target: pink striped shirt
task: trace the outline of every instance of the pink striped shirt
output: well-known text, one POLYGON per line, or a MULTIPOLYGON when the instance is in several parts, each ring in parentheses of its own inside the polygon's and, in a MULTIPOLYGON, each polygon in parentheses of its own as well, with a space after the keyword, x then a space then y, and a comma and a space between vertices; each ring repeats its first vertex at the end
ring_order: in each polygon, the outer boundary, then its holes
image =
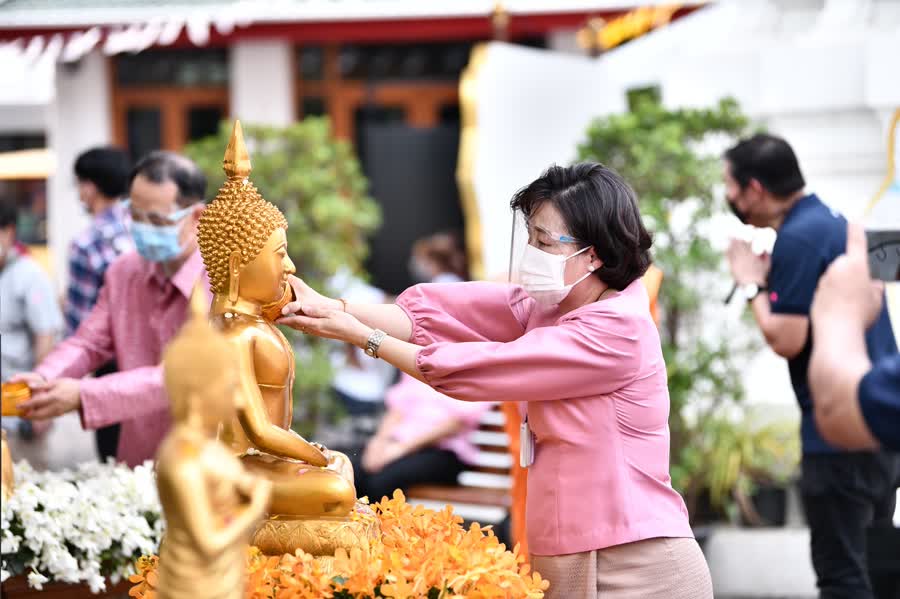
POLYGON ((36 371, 48 380, 64 377, 82 378, 115 357, 120 372, 96 378, 83 379, 81 386, 81 418, 84 429, 94 429, 118 422, 122 424, 117 454, 119 460, 134 466, 154 457, 160 444, 170 427, 168 400, 163 387, 161 360, 163 349, 186 321, 189 297, 196 283, 202 278, 208 291, 209 284, 199 251, 192 254, 171 279, 164 276, 161 265, 148 262, 135 252, 123 253, 109 268, 96 305, 74 334, 58 346, 45 358, 36 371))
POLYGON ((411 341, 423 347, 417 355, 418 369, 433 388, 453 398, 470 401, 526 401, 529 423, 536 438, 535 461, 529 469, 526 514, 529 548, 534 555, 561 555, 593 550, 656 537, 693 537, 684 502, 671 485, 669 470, 669 401, 666 370, 657 330, 649 312, 649 298, 640 278, 607 300, 594 302, 560 316, 555 307, 541 308, 520 287, 483 283, 417 285, 403 293, 397 301, 414 323, 411 341))

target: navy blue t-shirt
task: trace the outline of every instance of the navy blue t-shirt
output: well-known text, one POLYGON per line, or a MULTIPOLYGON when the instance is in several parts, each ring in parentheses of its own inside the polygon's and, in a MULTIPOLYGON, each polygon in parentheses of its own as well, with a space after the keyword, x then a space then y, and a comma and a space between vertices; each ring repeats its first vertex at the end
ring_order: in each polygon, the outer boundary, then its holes
POLYGON ((885 448, 900 452, 900 353, 879 360, 861 380, 858 391, 859 404, 866 424, 874 436, 885 448))
MULTIPOLYGON (((772 313, 808 316, 819 279, 832 261, 846 251, 847 222, 845 218, 825 205, 814 193, 800 199, 786 216, 779 230, 772 254, 768 286, 772 313)), ((824 453, 838 451, 824 440, 815 427, 807 375, 812 343, 812 333, 810 329, 806 345, 800 353, 788 362, 792 385, 802 412, 801 436, 804 453, 824 453)), ((870 359, 874 364, 881 358, 898 352, 886 306, 877 320, 865 336, 870 359)))

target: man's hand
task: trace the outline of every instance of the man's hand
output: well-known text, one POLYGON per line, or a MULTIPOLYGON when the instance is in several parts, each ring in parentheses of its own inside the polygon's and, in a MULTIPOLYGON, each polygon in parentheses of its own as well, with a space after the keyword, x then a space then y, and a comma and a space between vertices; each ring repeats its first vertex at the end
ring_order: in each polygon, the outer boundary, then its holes
POLYGON ((877 318, 882 306, 883 288, 881 283, 870 280, 865 233, 861 227, 851 224, 848 228, 846 253, 835 260, 820 279, 811 309, 811 319, 815 341, 810 359, 808 379, 814 404, 814 413, 818 430, 829 443, 846 449, 859 450, 877 448, 878 444, 868 428, 858 402, 858 392, 860 381, 871 368, 864 337, 865 331, 877 318))
POLYGON ((81 380, 69 378, 60 378, 45 384, 39 390, 29 384, 32 389, 32 395, 31 399, 20 404, 20 409, 24 418, 35 420, 41 420, 53 418, 78 409, 81 405, 80 390, 81 380))
POLYGON ((737 284, 742 285, 753 283, 765 287, 771 265, 770 256, 766 254, 758 255, 754 253, 750 242, 738 239, 732 239, 726 254, 733 277, 737 284))
POLYGON ((34 372, 24 372, 12 376, 9 380, 10 383, 20 382, 24 383, 28 386, 32 393, 45 389, 47 385, 46 379, 41 375, 34 372))
POLYGON ((869 267, 866 236, 863 227, 851 223, 848 227, 846 253, 835 259, 820 279, 811 309, 811 317, 814 323, 825 323, 830 321, 849 320, 866 331, 876 320, 882 309, 884 289, 882 281, 871 281, 869 267))

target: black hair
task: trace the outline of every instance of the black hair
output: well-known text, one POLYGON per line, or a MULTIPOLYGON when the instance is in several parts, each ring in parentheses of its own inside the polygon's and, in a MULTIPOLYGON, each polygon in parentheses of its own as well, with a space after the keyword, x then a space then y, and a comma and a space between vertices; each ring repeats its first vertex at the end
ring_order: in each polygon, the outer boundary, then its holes
POLYGON ((175 183, 178 189, 177 203, 182 206, 186 206, 199 202, 205 202, 205 197, 207 182, 206 177, 200 168, 191 160, 174 152, 164 151, 155 151, 150 153, 138 162, 131 173, 129 180, 129 186, 139 174, 154 183, 159 184, 171 181, 175 183))
POLYGON ((593 272, 612 289, 622 290, 645 273, 651 262, 650 248, 653 239, 642 223, 635 192, 618 173, 601 164, 586 162, 567 167, 551 166, 536 180, 516 193, 511 202, 511 207, 522 211, 527 219, 545 202, 549 202, 559 211, 570 233, 582 247, 591 246, 604 265, 593 272))
POLYGON ((77 157, 74 166, 75 175, 80 180, 92 182, 107 198, 117 199, 127 194, 129 182, 129 175, 131 167, 130 160, 125 152, 115 147, 99 147, 84 152, 77 157))
POLYGON ((17 207, 15 201, 11 199, 3 198, 5 199, 0 200, 0 228, 4 229, 17 224, 17 207))
POLYGON ((434 262, 439 268, 441 273, 452 273, 464 280, 468 278, 467 259, 466 252, 461 235, 455 231, 446 231, 434 234, 416 241, 413 246, 413 254, 422 256, 434 262))
POLYGON ((773 195, 779 198, 787 198, 804 188, 805 182, 796 156, 790 145, 783 138, 761 133, 739 141, 736 145, 726 151, 724 155, 730 166, 731 175, 743 189, 754 179, 773 195))

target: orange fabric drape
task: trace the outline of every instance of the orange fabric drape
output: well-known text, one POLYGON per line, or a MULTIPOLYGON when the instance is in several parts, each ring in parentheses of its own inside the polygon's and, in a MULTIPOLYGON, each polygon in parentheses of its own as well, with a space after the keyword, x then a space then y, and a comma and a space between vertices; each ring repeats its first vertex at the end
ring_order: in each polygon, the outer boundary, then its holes
MULTIPOLYGON (((510 474, 512 479, 510 517, 512 542, 520 545, 520 554, 528 558, 528 547, 526 535, 525 508, 527 489, 527 469, 520 466, 519 461, 519 426, 521 419, 518 409, 517 404, 510 402, 502 402, 501 408, 505 418, 504 430, 510 438, 509 448, 513 464, 510 474)), ((643 278, 650 300, 650 311, 655 323, 659 326, 658 297, 663 277, 662 271, 651 265, 643 278)))
POLYGON ((511 486, 510 529, 513 544, 519 543, 520 548, 520 554, 528 558, 528 546, 526 537, 525 506, 527 483, 527 469, 520 466, 519 455, 519 426, 522 420, 517 404, 512 402, 501 402, 501 410, 505 417, 504 429, 510 440, 509 449, 513 464, 510 471, 512 482, 511 486))

